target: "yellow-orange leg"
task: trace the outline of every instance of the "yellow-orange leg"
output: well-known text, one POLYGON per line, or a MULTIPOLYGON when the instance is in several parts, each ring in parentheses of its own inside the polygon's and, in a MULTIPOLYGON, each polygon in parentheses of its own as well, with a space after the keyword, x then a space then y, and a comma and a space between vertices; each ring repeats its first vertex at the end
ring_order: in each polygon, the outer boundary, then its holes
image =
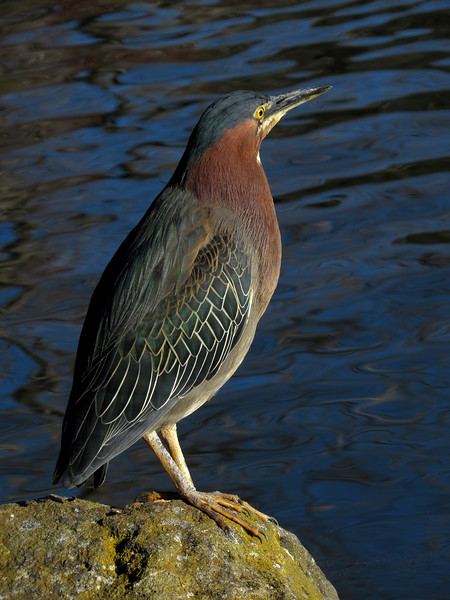
POLYGON ((194 485, 188 468, 178 439, 176 424, 163 428, 160 432, 161 436, 167 444, 170 453, 173 459, 185 477, 191 484, 194 488, 194 485))
POLYGON ((224 531, 229 531, 229 527, 222 516, 240 525, 248 532, 257 537, 266 536, 255 527, 250 524, 238 514, 230 511, 231 508, 239 514, 249 509, 268 521, 269 518, 242 501, 236 496, 219 492, 211 492, 209 493, 197 491, 192 482, 191 477, 187 478, 155 432, 151 431, 144 435, 143 438, 153 450, 171 479, 181 497, 213 519, 224 531))

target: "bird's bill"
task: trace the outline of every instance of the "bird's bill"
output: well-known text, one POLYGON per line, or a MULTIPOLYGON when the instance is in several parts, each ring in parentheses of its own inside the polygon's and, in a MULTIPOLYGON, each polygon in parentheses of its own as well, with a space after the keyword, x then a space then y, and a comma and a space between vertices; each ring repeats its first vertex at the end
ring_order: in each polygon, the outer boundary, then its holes
POLYGON ((331 89, 331 86, 321 86, 310 88, 297 90, 276 96, 270 97, 270 102, 267 107, 263 124, 264 134, 265 136, 283 116, 290 110, 321 95, 331 89))
POLYGON ((269 109, 269 115, 273 114, 274 115, 281 113, 280 118, 288 111, 306 102, 315 98, 331 89, 331 86, 321 86, 310 88, 297 90, 279 95, 271 98, 271 105, 269 109))

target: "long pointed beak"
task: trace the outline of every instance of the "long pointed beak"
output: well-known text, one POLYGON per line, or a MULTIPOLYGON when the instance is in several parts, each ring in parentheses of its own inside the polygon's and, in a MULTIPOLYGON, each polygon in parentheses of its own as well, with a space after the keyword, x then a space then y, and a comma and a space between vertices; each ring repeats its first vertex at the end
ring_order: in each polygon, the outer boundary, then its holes
POLYGON ((331 86, 321 86, 317 87, 297 90, 272 97, 271 98, 271 105, 268 112, 270 116, 281 113, 280 118, 288 111, 298 106, 299 105, 315 98, 331 89, 331 86))
POLYGON ((331 89, 331 86, 321 86, 310 88, 297 90, 279 95, 271 97, 269 106, 266 109, 264 120, 262 124, 263 133, 265 137, 278 121, 290 110, 306 102, 315 98, 331 89))

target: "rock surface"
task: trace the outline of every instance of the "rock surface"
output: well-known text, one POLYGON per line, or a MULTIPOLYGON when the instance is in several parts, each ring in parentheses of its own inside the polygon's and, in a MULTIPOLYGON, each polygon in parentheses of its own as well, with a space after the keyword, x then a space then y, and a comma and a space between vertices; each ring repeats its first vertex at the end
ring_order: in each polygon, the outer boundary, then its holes
POLYGON ((287 600, 308 599, 338 600, 336 591, 295 536, 276 525, 251 515, 248 520, 266 534, 267 539, 252 538, 237 526, 231 525, 231 533, 226 534, 208 517, 180 500, 129 505, 120 509, 81 500, 52 497, 0 506, 0 600, 38 599, 117 600, 172 600, 193 598, 208 600, 287 600))

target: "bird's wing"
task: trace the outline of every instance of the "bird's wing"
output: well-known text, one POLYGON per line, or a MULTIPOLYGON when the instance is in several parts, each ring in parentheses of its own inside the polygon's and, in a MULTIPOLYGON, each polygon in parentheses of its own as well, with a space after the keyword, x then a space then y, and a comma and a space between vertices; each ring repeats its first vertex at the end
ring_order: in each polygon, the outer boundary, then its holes
MULTIPOLYGON (((109 370, 109 378, 103 382, 97 391, 95 400, 97 417, 107 425, 117 425, 122 417, 130 424, 141 419, 149 413, 160 410, 173 398, 184 397, 191 389, 207 379, 211 379, 236 343, 247 316, 250 302, 250 275, 246 256, 225 237, 216 236, 199 252, 191 274, 179 292, 164 299, 152 313, 147 315, 123 337, 118 347, 113 365, 109 370)), ((114 428, 108 434, 114 434, 114 428)))
POLYGON ((158 197, 139 223, 125 239, 106 268, 93 294, 81 333, 74 373, 74 385, 81 384, 81 388, 74 395, 81 395, 95 372, 120 342, 129 329, 133 327, 147 314, 151 314, 165 297, 180 288, 189 275, 199 250, 208 240, 199 211, 186 191, 180 200, 181 191, 171 188, 167 189, 158 197))
MULTIPOLYGON (((191 390, 204 381, 212 378, 238 341, 250 309, 250 271, 247 255, 238 246, 225 236, 216 236, 198 250, 188 275, 180 286, 181 277, 168 272, 165 277, 173 280, 169 287, 169 293, 159 293, 160 298, 157 304, 146 303, 152 307, 144 311, 126 306, 122 300, 123 310, 133 313, 135 317, 115 327, 115 334, 97 345, 100 350, 90 362, 90 368, 83 374, 83 382, 71 399, 63 434, 69 443, 55 472, 56 481, 67 468, 63 481, 72 485, 80 483, 109 460, 130 446, 149 429, 156 428, 162 415, 191 390)), ((169 269, 163 262, 160 269, 169 269)), ((183 270, 186 265, 180 260, 183 270)))

